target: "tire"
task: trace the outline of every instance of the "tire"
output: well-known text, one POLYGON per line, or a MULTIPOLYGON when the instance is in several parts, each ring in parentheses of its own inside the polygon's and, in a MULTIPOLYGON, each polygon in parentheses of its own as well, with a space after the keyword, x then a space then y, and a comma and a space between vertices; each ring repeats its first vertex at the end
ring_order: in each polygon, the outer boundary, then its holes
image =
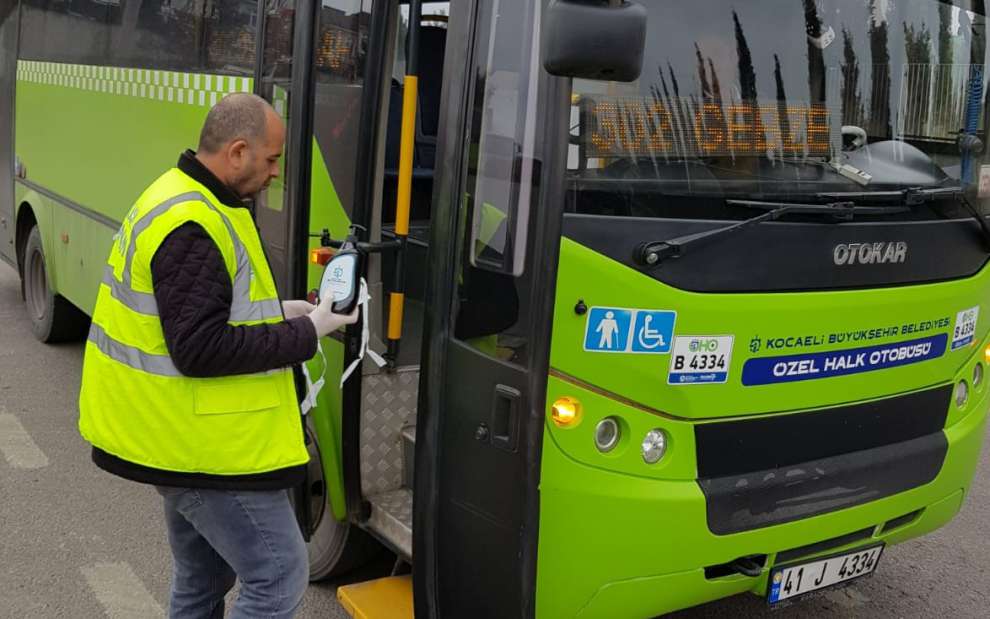
POLYGON ((351 523, 337 521, 333 516, 323 472, 321 456, 310 417, 306 416, 307 447, 310 453, 308 472, 309 487, 306 491, 310 501, 312 535, 308 545, 310 572, 310 581, 315 582, 342 575, 365 565, 380 555, 384 550, 383 546, 363 530, 351 523))
POLYGON ((34 335, 40 341, 46 343, 66 342, 79 340, 85 335, 89 320, 87 316, 64 298, 54 293, 48 283, 48 267, 44 254, 41 236, 38 227, 34 225, 29 232, 24 253, 24 267, 22 277, 22 286, 24 299, 34 335))

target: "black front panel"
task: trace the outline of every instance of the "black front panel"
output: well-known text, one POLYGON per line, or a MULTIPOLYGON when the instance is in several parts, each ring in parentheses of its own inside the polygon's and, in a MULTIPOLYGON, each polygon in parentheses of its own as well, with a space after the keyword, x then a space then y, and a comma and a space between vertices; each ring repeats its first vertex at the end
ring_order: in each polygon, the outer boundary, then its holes
POLYGON ((715 534, 729 534, 783 523, 880 499, 931 482, 941 469, 948 446, 943 430, 953 386, 946 386, 882 400, 812 412, 698 425, 695 429, 700 486, 706 497, 709 529, 715 534))
POLYGON ((714 478, 794 466, 811 461, 911 440, 942 431, 947 416, 952 385, 885 399, 811 412, 702 424, 695 426, 699 478, 714 478))
POLYGON ((947 280, 971 276, 981 269, 987 258, 975 221, 967 220, 842 224, 778 222, 760 224, 740 232, 716 238, 706 245, 693 246, 680 257, 666 260, 652 268, 635 262, 634 252, 641 243, 662 241, 726 226, 735 222, 598 216, 569 214, 564 219, 564 236, 678 289, 702 292, 751 292, 826 290, 888 286, 947 280), (905 261, 877 264, 834 264, 834 252, 837 244, 880 243, 907 243, 905 261))
POLYGON ((805 462, 800 465, 725 477, 698 480, 706 497, 708 527, 714 534, 725 535, 788 522, 846 508, 887 497, 931 482, 941 469, 948 447, 944 433, 938 432, 918 439, 838 456, 805 462))

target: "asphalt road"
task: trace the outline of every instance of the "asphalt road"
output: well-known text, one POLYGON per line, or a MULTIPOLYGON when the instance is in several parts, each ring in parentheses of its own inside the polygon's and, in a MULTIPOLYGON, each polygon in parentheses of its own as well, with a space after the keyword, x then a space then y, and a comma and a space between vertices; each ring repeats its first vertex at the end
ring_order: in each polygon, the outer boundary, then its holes
MULTIPOLYGON (((0 262, 0 593, 0 618, 162 617, 166 608, 170 563, 158 496, 153 490, 103 474, 90 463, 88 447, 76 432, 77 401, 83 345, 44 346, 33 339, 21 300, 16 273, 0 262)), ((679 619, 771 616, 775 619, 795 617, 989 617, 990 609, 990 460, 985 450, 973 489, 961 514, 949 525, 933 535, 887 550, 875 577, 771 614, 761 600, 743 595, 676 614, 679 619)), ((311 585, 298 618, 306 619, 346 617, 336 601, 334 583, 311 585)))

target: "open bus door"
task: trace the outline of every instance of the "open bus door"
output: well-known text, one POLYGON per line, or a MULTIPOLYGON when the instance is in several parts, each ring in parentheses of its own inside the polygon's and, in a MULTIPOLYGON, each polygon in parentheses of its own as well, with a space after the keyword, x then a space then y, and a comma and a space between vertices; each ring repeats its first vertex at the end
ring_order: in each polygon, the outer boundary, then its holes
MULTIPOLYGON (((560 193, 545 179, 564 177, 547 162, 563 162, 562 154, 545 152, 545 145, 563 144, 547 134, 567 132, 566 117, 549 123, 549 111, 568 93, 539 68, 539 2, 511 0, 494 3, 471 0, 452 2, 446 26, 445 55, 433 166, 412 165, 412 183, 428 178, 432 182, 429 221, 413 221, 402 261, 382 253, 380 271, 391 274, 405 262, 406 309, 396 367, 369 371, 360 383, 361 401, 350 400, 345 386, 343 441, 349 515, 411 563, 416 617, 512 617, 534 615, 539 509, 538 490, 555 270, 559 247, 560 193), (418 407, 403 414, 402 445, 413 445, 415 475, 406 470, 404 486, 382 491, 379 472, 393 470, 364 457, 390 442, 368 440, 381 432, 411 389, 402 382, 403 375, 418 376, 418 407), (411 499, 412 521, 396 505, 411 499), (409 541, 400 533, 405 525, 411 528, 409 541), (396 403, 384 411, 381 402, 396 403)), ((361 616, 376 616, 365 603, 395 611, 396 580, 385 580, 379 589, 362 584, 340 588, 344 608, 361 616)), ((384 300, 399 287, 383 276, 369 284, 384 300)), ((395 237, 386 199, 382 238, 395 237)), ((421 59, 419 89, 422 98, 430 69, 421 59)), ((372 334, 384 335, 387 319, 373 321, 372 334)), ((412 2, 410 23, 419 24, 417 2, 412 2)), ((384 178, 389 182, 387 136, 384 178)), ((417 136, 416 161, 424 159, 417 136)), ((375 240, 375 216, 367 220, 375 240)), ((401 581, 408 597, 410 578, 401 581)), ((408 36, 414 48, 420 33, 408 36)), ((417 83, 407 77, 399 88, 417 83)), ((371 259, 372 281, 377 257, 371 259)))
POLYGON ((545 118, 541 118, 549 93, 539 64, 539 3, 516 0, 498 3, 470 2, 452 14, 451 37, 471 51, 462 55, 471 61, 450 67, 445 76, 442 164, 434 193, 435 221, 431 239, 431 295, 418 437, 425 445, 417 451, 414 578, 417 616, 521 617, 534 615, 539 509, 538 491, 548 356, 552 282, 555 272, 559 210, 548 205, 543 176, 545 118))

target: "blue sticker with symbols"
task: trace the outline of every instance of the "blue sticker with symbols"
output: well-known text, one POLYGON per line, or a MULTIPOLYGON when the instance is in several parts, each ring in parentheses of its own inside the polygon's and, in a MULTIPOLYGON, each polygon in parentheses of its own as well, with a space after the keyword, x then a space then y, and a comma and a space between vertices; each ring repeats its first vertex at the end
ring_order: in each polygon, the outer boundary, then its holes
POLYGON ((592 307, 588 313, 584 342, 584 350, 591 352, 608 352, 650 354, 666 354, 670 352, 672 344, 676 312, 663 310, 651 310, 599 307, 592 307))

